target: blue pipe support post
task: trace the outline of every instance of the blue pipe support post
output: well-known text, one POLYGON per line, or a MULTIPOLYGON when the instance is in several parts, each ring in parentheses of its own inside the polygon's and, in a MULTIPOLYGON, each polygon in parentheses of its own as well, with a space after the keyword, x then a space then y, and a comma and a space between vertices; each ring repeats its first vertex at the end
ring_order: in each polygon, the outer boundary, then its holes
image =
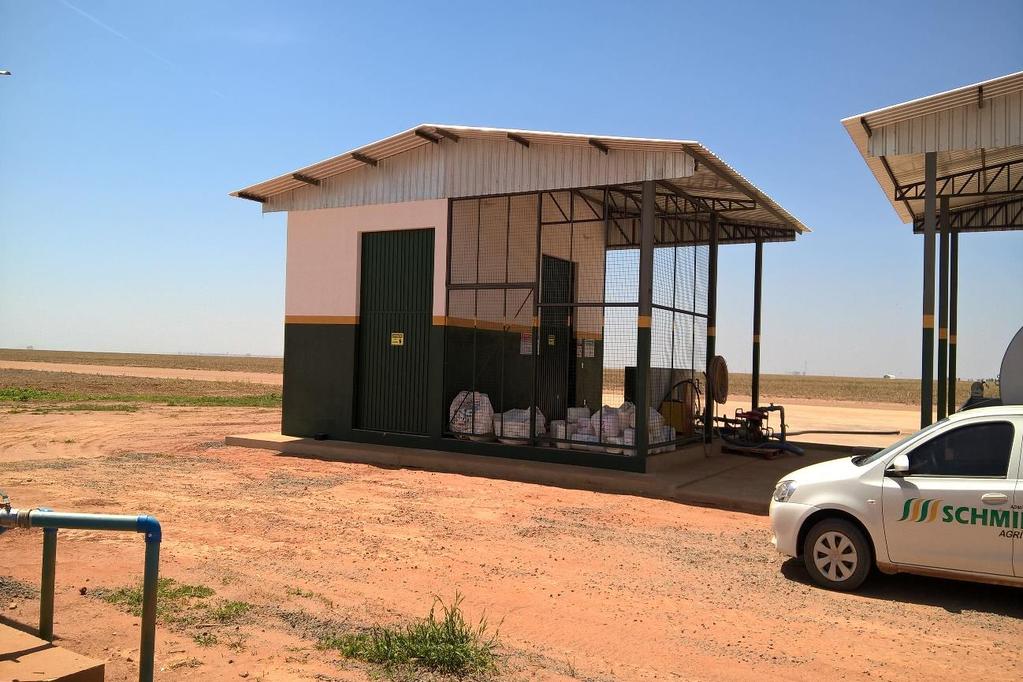
POLYGON ((44 528, 43 533, 42 570, 41 575, 39 625, 39 637, 48 641, 53 642, 53 624, 57 541, 57 528, 44 528))
POLYGON ((154 664, 157 589, 159 566, 159 551, 162 538, 162 531, 159 521, 154 517, 146 515, 135 516, 98 514, 66 513, 35 509, 5 509, 0 506, 0 528, 44 528, 44 558, 40 624, 40 634, 46 639, 52 639, 52 624, 53 574, 55 570, 56 544, 56 529, 67 529, 136 532, 144 534, 146 545, 144 569, 139 678, 140 682, 153 682, 154 664), (44 614, 48 577, 50 581, 49 594, 49 637, 43 636, 44 614))

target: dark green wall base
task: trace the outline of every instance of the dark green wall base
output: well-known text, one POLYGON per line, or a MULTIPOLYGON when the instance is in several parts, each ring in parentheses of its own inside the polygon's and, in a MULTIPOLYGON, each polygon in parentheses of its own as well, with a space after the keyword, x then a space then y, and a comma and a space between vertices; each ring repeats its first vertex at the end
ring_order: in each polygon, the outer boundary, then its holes
MULTIPOLYGON (((291 436, 311 438, 323 433, 330 440, 370 443, 399 447, 427 449, 638 472, 645 472, 644 458, 565 450, 556 448, 509 445, 493 442, 478 442, 440 436, 446 427, 449 400, 440 386, 446 367, 449 381, 468 369, 471 382, 471 336, 459 333, 458 328, 435 326, 431 329, 430 414, 435 415, 431 435, 425 436, 381 432, 354 428, 353 419, 358 326, 342 324, 308 324, 286 323, 285 328, 285 346, 282 433, 291 436), (443 352, 446 340, 448 347, 447 357, 443 352)), ((533 364, 530 357, 518 356, 518 335, 483 334, 483 345, 500 358, 505 352, 508 364, 516 369, 506 374, 507 383, 523 391, 531 387, 531 370, 524 373, 517 363, 533 364)), ((529 402, 531 390, 519 396, 523 406, 529 402)), ((595 376, 586 378, 593 384, 595 376)))
POLYGON ((310 437, 322 433, 333 439, 346 439, 352 430, 353 399, 357 326, 345 324, 289 324, 285 325, 285 338, 282 428, 283 435, 310 437))

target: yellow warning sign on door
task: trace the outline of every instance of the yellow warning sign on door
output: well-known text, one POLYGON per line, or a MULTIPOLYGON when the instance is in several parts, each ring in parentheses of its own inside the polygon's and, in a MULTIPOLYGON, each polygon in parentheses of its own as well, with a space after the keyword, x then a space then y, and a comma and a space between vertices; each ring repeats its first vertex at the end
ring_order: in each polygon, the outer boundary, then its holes
POLYGON ((404 344, 405 336, 403 332, 392 332, 390 338, 390 344, 393 346, 403 346, 404 344))

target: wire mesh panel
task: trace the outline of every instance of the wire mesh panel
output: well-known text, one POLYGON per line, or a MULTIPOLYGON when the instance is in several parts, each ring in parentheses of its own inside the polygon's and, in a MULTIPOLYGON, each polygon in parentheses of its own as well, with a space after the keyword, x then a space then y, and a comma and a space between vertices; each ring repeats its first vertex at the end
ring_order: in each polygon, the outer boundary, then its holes
MULTIPOLYGON (((444 395, 451 406, 448 433, 452 435, 624 456, 636 454, 635 414, 640 290, 639 205, 634 192, 611 190, 568 190, 452 201, 444 395)), ((661 220, 654 254, 651 368, 649 378, 650 443, 664 447, 687 435, 671 405, 680 401, 679 389, 691 399, 696 373, 702 369, 705 338, 706 284, 698 281, 706 272, 706 248, 685 239, 679 222, 661 220)))
POLYGON ((670 245, 654 247, 653 304, 651 334, 651 357, 648 383, 651 412, 649 423, 649 441, 652 453, 670 449, 676 444, 694 437, 696 417, 701 398, 702 375, 705 364, 707 293, 706 277, 708 250, 707 245, 685 244, 688 240, 680 222, 666 219, 661 231, 670 245))

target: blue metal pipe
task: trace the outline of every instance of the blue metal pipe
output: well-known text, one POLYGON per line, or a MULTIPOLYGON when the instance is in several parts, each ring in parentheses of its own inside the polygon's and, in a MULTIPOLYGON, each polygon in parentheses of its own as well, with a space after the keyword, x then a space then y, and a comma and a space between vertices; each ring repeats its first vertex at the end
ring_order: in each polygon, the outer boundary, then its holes
POLYGON ((0 529, 13 528, 44 528, 43 586, 41 592, 40 619, 40 633, 43 638, 52 640, 53 582, 56 552, 56 528, 136 532, 144 534, 146 543, 145 562, 144 569, 139 678, 140 682, 152 682, 154 673, 156 609, 160 544, 162 540, 162 531, 159 521, 154 517, 146 515, 131 516, 122 515, 67 513, 38 509, 16 509, 0 506, 0 529))

